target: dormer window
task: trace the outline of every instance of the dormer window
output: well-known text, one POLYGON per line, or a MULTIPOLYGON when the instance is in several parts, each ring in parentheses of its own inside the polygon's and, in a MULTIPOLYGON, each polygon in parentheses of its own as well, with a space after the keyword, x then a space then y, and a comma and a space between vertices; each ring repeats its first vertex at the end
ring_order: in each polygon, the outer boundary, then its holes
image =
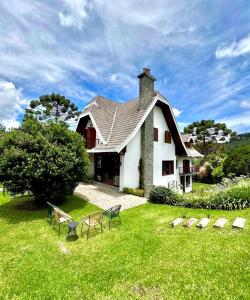
POLYGON ((165 131, 165 143, 167 143, 171 144, 171 135, 169 131, 165 131))
POLYGON ((154 128, 154 141, 157 142, 158 142, 158 128, 154 128))

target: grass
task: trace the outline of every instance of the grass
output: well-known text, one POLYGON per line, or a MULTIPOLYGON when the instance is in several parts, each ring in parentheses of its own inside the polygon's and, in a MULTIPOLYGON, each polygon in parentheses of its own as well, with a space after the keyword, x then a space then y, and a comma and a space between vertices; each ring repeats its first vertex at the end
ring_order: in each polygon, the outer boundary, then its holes
POLYGON ((211 184, 196 182, 192 182, 192 188, 193 192, 194 192, 202 190, 210 190, 211 184))
MULTIPOLYGON (((250 291, 250 255, 249 251, 250 239, 250 209, 239 211, 218 211, 194 210, 185 208, 151 204, 147 204, 122 212, 122 226, 116 226, 111 230, 105 229, 103 234, 93 235, 88 241, 83 237, 73 242, 66 242, 65 237, 65 230, 59 237, 46 220, 46 210, 26 212, 15 209, 17 204, 26 199, 20 197, 10 201, 9 197, 0 195, 0 299, 249 299, 250 291), (207 228, 202 230, 195 228, 188 229, 181 227, 171 228, 169 224, 171 220, 184 214, 200 218, 206 215, 210 213, 213 219, 207 228), (247 227, 243 230, 231 230, 232 220, 237 216, 247 217, 247 227), (221 230, 214 229, 212 225, 217 217, 227 217, 230 222, 221 230), (67 254, 62 251, 62 247, 67 248, 67 254)), ((77 220, 86 215, 100 209, 72 195, 62 207, 66 212, 70 214, 77 220)))

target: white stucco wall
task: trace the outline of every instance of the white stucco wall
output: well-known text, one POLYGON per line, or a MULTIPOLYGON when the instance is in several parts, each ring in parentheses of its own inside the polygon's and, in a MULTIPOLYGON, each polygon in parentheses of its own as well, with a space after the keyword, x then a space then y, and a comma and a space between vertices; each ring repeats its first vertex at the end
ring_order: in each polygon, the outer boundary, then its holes
POLYGON ((163 114, 162 109, 156 106, 154 109, 154 127, 158 129, 158 142, 154 142, 154 159, 153 182, 154 185, 161 185, 166 186, 175 184, 179 181, 176 170, 176 164, 175 145, 173 140, 171 136, 171 144, 165 143, 165 131, 169 131, 165 118, 163 114), (162 176, 162 161, 168 160, 174 160, 174 174, 162 176))
POLYGON ((141 131, 140 129, 137 133, 129 143, 126 147, 126 151, 125 156, 121 157, 120 176, 120 190, 121 190, 125 187, 138 188, 139 186, 139 162, 141 155, 141 131))

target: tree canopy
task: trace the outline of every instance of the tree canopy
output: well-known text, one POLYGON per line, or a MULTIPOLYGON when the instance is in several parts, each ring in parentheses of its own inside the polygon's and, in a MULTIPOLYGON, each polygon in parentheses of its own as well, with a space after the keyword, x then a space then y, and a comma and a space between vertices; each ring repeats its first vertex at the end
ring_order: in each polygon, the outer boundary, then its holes
POLYGON ((82 138, 78 133, 70 131, 64 123, 54 123, 50 122, 46 123, 42 123, 34 119, 28 119, 22 123, 20 128, 7 132, 0 140, 0 179, 3 183, 6 190, 13 194, 22 194, 26 192, 32 193, 35 197, 36 202, 43 203, 49 200, 53 202, 63 200, 66 196, 71 194, 78 183, 84 179, 88 165, 88 157, 83 144, 82 138))
POLYGON ((243 146, 235 148, 234 150, 230 152, 226 160, 224 161, 223 170, 226 175, 228 175, 232 173, 238 176, 241 175, 245 175, 250 174, 250 145, 245 145, 247 146, 243 146))
POLYGON ((61 95, 52 93, 53 94, 40 96, 38 100, 31 100, 30 105, 26 110, 24 120, 30 117, 34 117, 41 121, 52 121, 56 123, 60 121, 76 120, 80 113, 77 106, 68 99, 61 95))

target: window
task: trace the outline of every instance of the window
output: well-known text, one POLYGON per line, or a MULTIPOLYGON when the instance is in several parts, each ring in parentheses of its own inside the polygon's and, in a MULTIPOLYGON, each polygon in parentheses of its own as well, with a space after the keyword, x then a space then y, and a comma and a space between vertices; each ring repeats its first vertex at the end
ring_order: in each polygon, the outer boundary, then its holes
POLYGON ((157 143, 158 139, 158 128, 154 128, 154 141, 156 141, 157 143))
POLYGON ((165 131, 165 143, 170 143, 171 145, 171 135, 169 131, 165 131))
POLYGON ((190 181, 191 183, 190 176, 187 176, 186 179, 186 187, 190 187, 190 181))
POLYGON ((173 174, 174 174, 174 161, 162 161, 162 176, 173 174))

